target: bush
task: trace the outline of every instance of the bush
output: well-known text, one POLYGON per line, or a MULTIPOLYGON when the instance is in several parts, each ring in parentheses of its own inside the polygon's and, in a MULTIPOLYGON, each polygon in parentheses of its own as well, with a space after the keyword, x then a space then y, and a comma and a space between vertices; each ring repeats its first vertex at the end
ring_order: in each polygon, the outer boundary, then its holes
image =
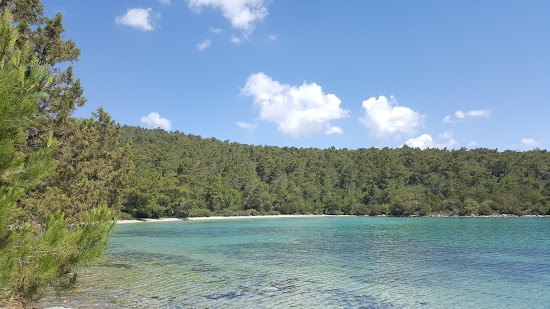
POLYGON ((208 209, 193 209, 189 211, 188 210, 187 217, 208 217, 212 216, 212 212, 208 209))
POLYGON ((425 205, 419 210, 418 214, 421 216, 426 216, 432 213, 432 209, 429 205, 425 205))

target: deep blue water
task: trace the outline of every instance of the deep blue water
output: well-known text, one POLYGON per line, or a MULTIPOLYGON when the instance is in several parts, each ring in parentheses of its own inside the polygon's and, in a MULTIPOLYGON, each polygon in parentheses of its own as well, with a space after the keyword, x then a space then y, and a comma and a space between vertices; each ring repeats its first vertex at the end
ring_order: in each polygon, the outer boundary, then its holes
POLYGON ((163 308, 284 308, 291 307, 320 308, 549 308, 550 302, 550 219, 528 218, 418 218, 320 217, 316 218, 281 218, 155 223, 119 225, 111 237, 111 247, 102 262, 80 277, 80 294, 48 298, 39 305, 62 304, 67 307, 84 308, 156 307, 163 308))

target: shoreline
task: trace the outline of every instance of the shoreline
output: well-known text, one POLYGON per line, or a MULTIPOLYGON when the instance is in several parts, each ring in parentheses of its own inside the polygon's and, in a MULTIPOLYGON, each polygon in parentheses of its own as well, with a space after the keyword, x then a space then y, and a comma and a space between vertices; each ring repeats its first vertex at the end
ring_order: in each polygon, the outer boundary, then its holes
POLYGON ((297 218, 338 217, 350 217, 350 215, 261 215, 257 216, 222 216, 200 217, 171 218, 166 218, 156 219, 148 218, 129 220, 118 220, 116 224, 125 224, 148 223, 171 222, 196 221, 223 220, 244 219, 253 219, 276 218, 297 218))
POLYGON ((377 216, 365 216, 343 215, 271 215, 249 216, 222 216, 200 217, 170 218, 165 218, 157 219, 147 218, 128 220, 118 220, 115 224, 128 224, 151 223, 176 222, 195 221, 225 220, 246 219, 253 219, 298 218, 317 218, 340 217, 384 217, 407 218, 550 218, 550 215, 515 215, 511 214, 489 215, 472 215, 466 216, 433 214, 435 215, 423 216, 405 216, 407 217, 381 215, 377 216))

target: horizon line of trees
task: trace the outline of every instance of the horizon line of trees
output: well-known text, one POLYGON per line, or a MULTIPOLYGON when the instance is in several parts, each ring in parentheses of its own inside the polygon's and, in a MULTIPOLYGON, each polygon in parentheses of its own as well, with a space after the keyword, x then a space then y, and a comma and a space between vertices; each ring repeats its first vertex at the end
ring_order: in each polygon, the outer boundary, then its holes
POLYGON ((133 217, 177 217, 223 215, 288 214, 315 214, 388 215, 399 216, 441 214, 471 215, 514 214, 550 214, 550 153, 539 149, 523 152, 508 150, 503 152, 481 148, 469 150, 421 149, 405 146, 397 149, 375 148, 351 150, 330 148, 326 149, 262 146, 253 146, 176 132, 167 132, 161 129, 145 129, 137 127, 123 126, 120 143, 131 144, 135 168, 125 184, 122 194, 122 211, 133 217))

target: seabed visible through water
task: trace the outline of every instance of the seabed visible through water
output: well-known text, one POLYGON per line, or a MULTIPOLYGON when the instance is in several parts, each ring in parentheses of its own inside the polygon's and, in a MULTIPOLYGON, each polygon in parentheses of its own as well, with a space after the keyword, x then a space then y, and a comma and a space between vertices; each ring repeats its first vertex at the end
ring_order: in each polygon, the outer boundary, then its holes
POLYGON ((119 225, 111 237, 111 247, 101 262, 80 275, 79 293, 45 298, 38 306, 61 306, 75 308, 284 308, 288 307, 321 308, 481 308, 513 307, 546 308, 550 302, 550 259, 550 220, 543 218, 437 218, 308 217, 304 218, 284 218, 194 221, 119 225))

